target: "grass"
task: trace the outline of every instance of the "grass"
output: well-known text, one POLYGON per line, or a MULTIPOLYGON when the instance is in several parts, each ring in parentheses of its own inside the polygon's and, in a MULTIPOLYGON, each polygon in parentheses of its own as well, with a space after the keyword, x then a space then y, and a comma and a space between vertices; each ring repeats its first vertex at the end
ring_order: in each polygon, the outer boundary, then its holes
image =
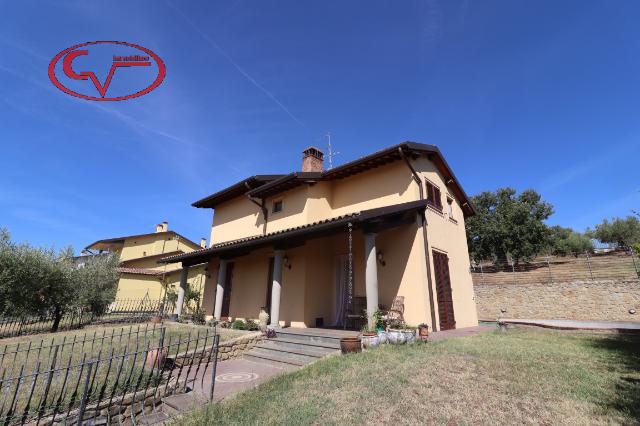
POLYGON ((407 346, 385 346, 362 354, 339 356, 320 361, 296 372, 275 378, 220 404, 210 405, 179 420, 179 425, 245 424, 419 424, 640 424, 640 337, 606 334, 544 331, 532 329, 514 329, 506 333, 492 332, 471 337, 407 346))

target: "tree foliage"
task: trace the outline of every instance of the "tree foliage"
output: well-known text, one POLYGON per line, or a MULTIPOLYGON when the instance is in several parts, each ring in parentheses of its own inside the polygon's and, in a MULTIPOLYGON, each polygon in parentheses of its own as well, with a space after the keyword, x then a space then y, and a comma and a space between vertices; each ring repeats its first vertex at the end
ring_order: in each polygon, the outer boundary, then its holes
POLYGON ((542 200, 540 194, 534 190, 530 189, 517 194, 515 189, 509 188, 502 188, 492 192, 484 192, 471 198, 477 213, 466 221, 467 236, 470 253, 472 258, 478 260, 490 259, 499 262, 505 262, 509 258, 516 262, 533 258, 548 245, 549 230, 544 222, 553 212, 552 205, 542 200))
POLYGON ((549 227, 549 253, 558 256, 565 256, 578 253, 593 252, 593 244, 589 235, 577 232, 570 228, 566 228, 558 226, 549 227))
POLYGON ((619 218, 615 218, 611 221, 604 219, 602 223, 596 225, 595 230, 591 232, 592 236, 602 242, 613 244, 621 248, 631 248, 640 243, 640 221, 637 217, 629 215, 626 219, 619 218))
POLYGON ((117 285, 118 275, 116 271, 117 259, 114 255, 96 256, 91 258, 81 267, 74 262, 73 251, 69 248, 57 252, 51 249, 36 248, 26 244, 18 244, 12 241, 7 230, 0 229, 0 316, 17 316, 53 314, 59 319, 66 310, 72 307, 90 308, 100 314, 114 298, 117 285))

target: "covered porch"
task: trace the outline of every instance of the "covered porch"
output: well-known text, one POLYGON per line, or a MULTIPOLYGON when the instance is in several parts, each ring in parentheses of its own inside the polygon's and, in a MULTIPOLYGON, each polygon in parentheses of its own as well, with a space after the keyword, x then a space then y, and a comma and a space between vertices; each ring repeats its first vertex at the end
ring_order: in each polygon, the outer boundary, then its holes
MULTIPOLYGON (((182 261, 185 278, 190 266, 207 262, 209 275, 206 281, 203 302, 205 313, 217 319, 257 319, 261 309, 266 309, 270 316, 270 325, 276 327, 304 327, 357 328, 362 324, 352 320, 366 309, 368 325, 373 326, 372 314, 381 306, 389 307, 396 296, 403 296, 405 301, 405 320, 413 325, 422 322, 431 324, 431 313, 424 245, 421 231, 422 219, 426 205, 423 200, 360 212, 283 231, 221 244, 210 248, 168 259, 182 261)), ((180 307, 186 283, 180 285, 178 305, 180 307)))

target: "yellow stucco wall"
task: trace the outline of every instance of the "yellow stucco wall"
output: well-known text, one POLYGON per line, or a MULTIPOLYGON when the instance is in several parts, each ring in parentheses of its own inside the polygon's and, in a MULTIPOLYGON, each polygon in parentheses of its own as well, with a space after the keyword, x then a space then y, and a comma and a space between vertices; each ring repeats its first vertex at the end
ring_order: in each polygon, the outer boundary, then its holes
MULTIPOLYGON (((266 232, 271 232, 363 210, 411 201, 419 199, 419 189, 406 165, 401 161, 397 161, 344 179, 301 186, 268 199, 267 206, 270 210, 266 232), (283 200, 283 213, 271 214, 271 208, 273 200, 283 200)), ((335 256, 346 252, 345 235, 307 242, 304 246, 286 252, 293 266, 284 272, 280 319, 285 325, 315 326, 315 318, 323 317, 326 324, 332 322, 335 305, 335 284, 334 280, 335 256)), ((396 295, 405 296, 405 319, 409 324, 430 323, 427 271, 421 225, 416 217, 416 223, 381 232, 377 239, 377 248, 384 252, 386 266, 378 265, 379 302, 389 306, 396 295)), ((425 156, 412 161, 423 180, 428 179, 440 187, 444 214, 429 208, 427 213, 429 246, 448 254, 457 328, 478 325, 469 265, 463 214, 459 203, 448 189, 433 163, 425 156), (447 216, 446 194, 454 200, 453 213, 456 223, 447 216)), ((230 316, 242 318, 256 318, 260 307, 265 304, 269 250, 236 259, 230 316)), ((264 233, 264 223, 259 208, 245 197, 239 197, 216 207, 211 230, 211 240, 213 244, 264 233)), ((354 238, 354 276, 354 296, 364 296, 364 240, 358 231, 354 238)), ((210 266, 212 278, 208 279, 205 290, 207 313, 212 313, 217 267, 214 260, 210 266)), ((429 255, 431 267, 435 310, 437 315, 437 303, 431 249, 429 255)))

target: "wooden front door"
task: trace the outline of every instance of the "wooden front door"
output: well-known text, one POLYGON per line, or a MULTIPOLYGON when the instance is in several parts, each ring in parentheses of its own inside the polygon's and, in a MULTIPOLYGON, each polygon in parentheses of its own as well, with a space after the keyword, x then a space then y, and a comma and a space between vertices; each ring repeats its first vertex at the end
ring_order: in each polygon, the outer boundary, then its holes
POLYGON ((432 251, 433 255, 435 280, 438 305, 438 309, 440 322, 440 330, 444 330, 455 329, 455 319, 453 306, 452 293, 447 255, 436 251, 432 251))
POLYGON ((224 286, 224 292, 221 313, 221 318, 224 319, 229 318, 230 304, 232 290, 233 276, 233 263, 228 263, 227 266, 225 281, 224 286))

